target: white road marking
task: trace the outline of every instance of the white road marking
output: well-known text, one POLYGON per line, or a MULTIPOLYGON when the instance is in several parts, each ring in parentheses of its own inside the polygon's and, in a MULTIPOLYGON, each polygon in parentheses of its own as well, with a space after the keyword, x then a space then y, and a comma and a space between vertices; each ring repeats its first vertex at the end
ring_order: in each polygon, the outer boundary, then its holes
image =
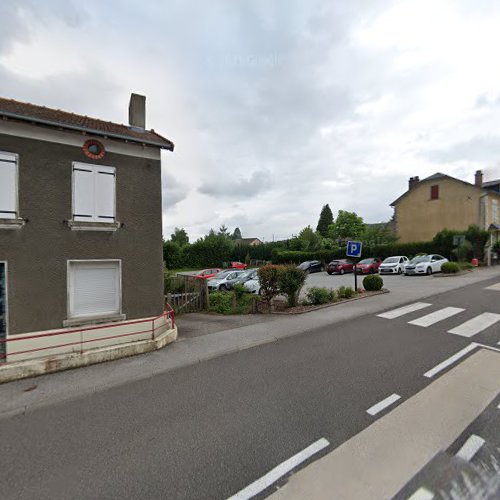
POLYGON ((458 335, 469 338, 479 333, 489 327, 500 321, 500 314, 485 312, 467 321, 455 328, 448 331, 448 332, 453 334, 458 335))
POLYGON ((498 283, 493 285, 492 285, 485 288, 485 290, 491 290, 500 291, 500 283, 498 283))
POLYGON ((474 349, 479 346, 473 342, 466 347, 444 361, 425 373, 424 374, 425 377, 430 378, 432 377, 454 363, 458 360, 465 356, 474 349))
POLYGON ((410 500, 432 500, 434 497, 434 493, 433 493, 424 487, 420 487, 412 496, 407 499, 410 500))
POLYGON ((461 458, 469 462, 481 448, 485 442, 485 440, 479 436, 472 434, 457 453, 455 457, 461 458))
POLYGON ((318 452, 330 445, 329 441, 324 438, 322 438, 317 441, 271 470, 263 476, 229 498, 228 500, 246 500, 255 496, 263 491, 274 483, 283 476, 318 452))
POLYGON ((402 397, 397 394, 392 394, 392 395, 381 401, 373 406, 367 410, 367 413, 373 416, 375 415, 389 406, 394 403, 402 397))
POLYGON ((383 313, 376 315, 379 317, 387 319, 393 319, 404 315, 409 313, 423 309, 432 305, 432 304, 420 302, 412 304, 402 307, 383 313))
POLYGON ((409 324, 415 325, 423 327, 427 327, 457 314, 464 311, 466 309, 454 307, 447 307, 437 311, 416 319, 412 321, 409 321, 409 324))

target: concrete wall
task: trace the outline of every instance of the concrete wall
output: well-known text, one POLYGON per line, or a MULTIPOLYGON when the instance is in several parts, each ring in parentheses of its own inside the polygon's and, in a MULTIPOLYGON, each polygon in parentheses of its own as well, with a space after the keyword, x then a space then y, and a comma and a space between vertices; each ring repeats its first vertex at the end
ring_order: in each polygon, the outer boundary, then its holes
MULTIPOLYGON (((0 229, 0 261, 8 261, 9 335, 60 328, 67 317, 67 261, 71 259, 122 259, 122 310, 127 319, 141 318, 160 315, 164 308, 162 264, 162 235, 161 164, 159 159, 147 158, 108 151, 103 160, 91 160, 84 155, 80 146, 52 142, 0 133, 0 150, 19 154, 19 202, 20 216, 30 220, 20 229, 0 229), (65 222, 72 217, 72 161, 106 165, 116 167, 116 218, 125 226, 114 232, 72 231, 65 222)), ((72 140, 82 144, 90 137, 74 133, 72 140)), ((136 144, 134 154, 141 153, 142 147, 136 144)), ((40 129, 45 136, 53 134, 50 130, 40 129)))
POLYGON ((395 211, 397 232, 400 242, 425 241, 431 240, 435 234, 445 228, 449 229, 464 230, 471 224, 485 225, 481 220, 480 213, 480 202, 481 190, 458 181, 444 178, 434 181, 419 182, 396 206, 395 211), (432 185, 439 185, 439 198, 432 201, 430 191, 432 185))

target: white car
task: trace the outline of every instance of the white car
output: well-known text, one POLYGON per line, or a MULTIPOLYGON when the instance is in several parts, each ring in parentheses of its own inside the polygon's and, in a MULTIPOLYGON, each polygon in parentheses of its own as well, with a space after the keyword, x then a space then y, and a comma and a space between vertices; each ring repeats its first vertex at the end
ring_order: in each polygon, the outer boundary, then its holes
POLYGON ((413 258, 405 267, 405 275, 427 274, 428 275, 441 271, 441 266, 449 260, 440 255, 434 254, 430 254, 428 255, 418 256, 413 258))
POLYGON ((405 265, 409 263, 409 259, 405 256, 392 256, 386 258, 379 267, 379 274, 400 274, 404 273, 405 265))
POLYGON ((215 275, 213 278, 208 280, 207 284, 209 291, 213 291, 220 290, 224 291, 230 290, 231 286, 231 282, 246 272, 243 270, 224 270, 215 275))
POLYGON ((251 293, 260 295, 261 293, 261 288, 259 280, 257 276, 256 277, 243 283, 243 286, 251 293))

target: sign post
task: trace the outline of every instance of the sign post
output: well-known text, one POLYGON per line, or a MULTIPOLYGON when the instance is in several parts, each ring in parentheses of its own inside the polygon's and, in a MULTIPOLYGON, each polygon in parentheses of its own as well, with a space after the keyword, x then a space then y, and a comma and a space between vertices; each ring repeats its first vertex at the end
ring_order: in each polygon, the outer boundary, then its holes
MULTIPOLYGON (((346 254, 348 257, 359 258, 361 257, 362 243, 363 242, 353 241, 348 241, 347 244, 347 250, 346 254)), ((354 266, 354 274, 355 290, 357 293, 357 272, 356 263, 354 266)))

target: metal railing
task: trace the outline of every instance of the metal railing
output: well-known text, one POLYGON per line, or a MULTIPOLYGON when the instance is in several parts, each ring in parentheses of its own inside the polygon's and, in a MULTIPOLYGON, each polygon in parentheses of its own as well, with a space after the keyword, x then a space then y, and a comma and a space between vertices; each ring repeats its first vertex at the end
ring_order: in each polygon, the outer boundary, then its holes
POLYGON ((50 331, 34 335, 26 335, 20 334, 0 340, 0 363, 4 366, 7 362, 7 356, 18 356, 25 354, 36 352, 42 352, 39 357, 43 357, 43 351, 56 349, 65 347, 80 346, 78 351, 72 351, 82 354, 87 350, 92 349, 91 343, 100 342, 131 336, 135 336, 151 333, 151 340, 154 340, 156 331, 164 327, 163 322, 160 326, 155 326, 156 322, 164 317, 166 321, 171 320, 171 328, 175 328, 175 313, 172 307, 167 302, 165 311, 160 315, 154 318, 118 322, 86 327, 82 327, 63 330, 50 331), (80 339, 71 342, 67 342, 28 349, 8 354, 7 346, 12 345, 16 342, 22 342, 28 340, 37 340, 52 337, 57 337, 63 335, 80 335, 80 339), (113 335, 107 335, 89 339, 84 339, 84 333, 106 329, 121 328, 137 324, 148 324, 148 328, 142 329, 138 331, 113 335))

